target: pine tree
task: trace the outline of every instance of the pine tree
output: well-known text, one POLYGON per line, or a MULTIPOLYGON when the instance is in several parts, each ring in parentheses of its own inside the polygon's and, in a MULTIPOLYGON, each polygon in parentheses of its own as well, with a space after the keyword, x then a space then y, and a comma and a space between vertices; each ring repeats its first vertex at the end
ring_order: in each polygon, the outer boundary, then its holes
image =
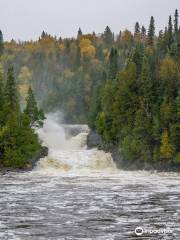
POLYGON ((47 35, 43 29, 42 35, 41 33, 41 38, 45 38, 47 35))
POLYGON ((3 113, 4 107, 4 89, 3 82, 4 78, 3 80, 3 75, 1 71, 0 73, 0 128, 3 126, 4 112, 3 113))
POLYGON ((80 27, 78 30, 77 39, 79 39, 82 35, 82 31, 80 27))
POLYGON ((113 34, 110 28, 108 27, 110 26, 107 26, 104 32, 104 36, 103 34, 104 38, 104 41, 106 46, 109 47, 112 45, 113 41, 113 34))
POLYGON ((112 47, 111 50, 109 58, 109 79, 115 79, 117 74, 118 68, 118 53, 116 48, 112 47))
POLYGON ((168 47, 170 48, 173 42, 173 31, 172 20, 171 16, 169 16, 168 29, 168 47))
POLYGON ((138 43, 140 44, 137 44, 133 55, 133 59, 132 59, 135 64, 136 64, 137 74, 140 74, 141 72, 142 67, 143 57, 144 50, 142 44, 138 43))
POLYGON ((141 39, 144 40, 145 40, 146 36, 146 28, 143 26, 142 25, 141 32, 141 39))
POLYGON ((43 125, 43 121, 45 118, 43 111, 38 109, 37 103, 35 99, 34 94, 31 87, 29 87, 28 95, 26 100, 27 104, 25 109, 24 112, 29 117, 30 121, 30 125, 36 127, 41 127, 43 125))
POLYGON ((10 115, 13 114, 17 115, 19 113, 20 109, 18 97, 18 94, 15 80, 14 75, 14 71, 13 67, 10 67, 8 70, 7 76, 7 80, 5 88, 5 102, 6 110, 10 115))
POLYGON ((154 44, 155 30, 155 23, 154 18, 155 17, 151 16, 150 23, 148 31, 148 45, 153 46, 154 44))
POLYGON ((140 26, 138 22, 136 22, 135 27, 134 36, 137 41, 140 35, 140 26))
POLYGON ((2 56, 4 49, 3 35, 1 29, 0 31, 0 56, 2 56))
MULTIPOLYGON (((3 114, 2 113, 3 121, 3 125, 0 129, 0 165, 2 166, 16 168, 23 168, 30 164, 29 160, 33 158, 41 148, 39 143, 38 138, 34 131, 30 126, 30 119, 26 114, 22 114, 20 110, 17 91, 16 84, 14 76, 13 67, 10 67, 8 70, 6 86, 5 87, 3 114)), ((43 113, 40 112, 39 115, 43 113)), ((1 124, 2 119, 0 119, 1 124)))
POLYGON ((179 90, 178 95, 176 99, 176 103, 177 113, 177 118, 179 122, 180 120, 180 92, 179 90))
POLYGON ((175 13, 174 26, 174 30, 176 35, 178 32, 178 27, 179 29, 178 23, 179 13, 178 15, 178 11, 176 8, 175 13))
POLYGON ((80 65, 81 61, 81 51, 79 46, 78 45, 76 53, 75 66, 76 70, 80 65))
POLYGON ((148 56, 146 57, 144 57, 143 61, 142 70, 140 78, 141 85, 140 90, 141 95, 143 96, 143 100, 146 110, 145 110, 147 115, 149 116, 150 115, 151 105, 153 105, 153 101, 152 103, 153 97, 153 82, 151 76, 151 72, 149 63, 149 59, 148 56))

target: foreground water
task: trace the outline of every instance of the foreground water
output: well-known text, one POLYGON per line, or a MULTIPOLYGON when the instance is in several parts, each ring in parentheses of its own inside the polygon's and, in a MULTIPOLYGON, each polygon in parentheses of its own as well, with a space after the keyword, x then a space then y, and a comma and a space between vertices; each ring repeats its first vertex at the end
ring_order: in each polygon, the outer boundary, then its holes
POLYGON ((112 160, 110 155, 96 149, 86 150, 86 146, 87 126, 61 126, 56 122, 49 118, 44 128, 38 133, 50 150, 49 156, 41 160, 33 171, 28 173, 10 173, 6 175, 0 175, 0 239, 7 240, 11 239, 28 240, 88 239, 106 240, 115 239, 150 239, 154 240, 165 239, 180 239, 180 175, 175 173, 128 172, 117 170, 112 160), (137 233, 135 234, 136 227, 141 227, 137 233), (72 131, 75 136, 72 138, 72 131))

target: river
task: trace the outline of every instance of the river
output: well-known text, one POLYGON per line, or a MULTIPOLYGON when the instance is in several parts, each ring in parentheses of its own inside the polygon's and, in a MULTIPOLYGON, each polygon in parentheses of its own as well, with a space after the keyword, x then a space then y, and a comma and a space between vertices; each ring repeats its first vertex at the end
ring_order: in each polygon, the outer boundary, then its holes
POLYGON ((93 239, 102 240, 147 239, 149 240, 170 239, 180 240, 180 174, 176 173, 162 173, 139 171, 134 172, 118 170, 113 162, 110 154, 96 149, 87 150, 86 141, 88 130, 88 126, 68 125, 61 125, 55 117, 49 116, 45 123, 44 128, 38 131, 40 137, 45 145, 49 147, 49 156, 40 160, 32 172, 18 173, 9 173, 5 175, 0 174, 0 239, 5 240, 64 240, 93 239))

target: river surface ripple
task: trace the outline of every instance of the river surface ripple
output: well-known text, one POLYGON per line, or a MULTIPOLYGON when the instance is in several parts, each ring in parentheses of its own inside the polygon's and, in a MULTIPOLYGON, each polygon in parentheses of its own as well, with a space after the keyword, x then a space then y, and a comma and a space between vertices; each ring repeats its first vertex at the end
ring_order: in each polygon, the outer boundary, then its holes
POLYGON ((6 240, 13 239, 32 240, 83 239, 154 239, 180 239, 180 174, 172 173, 129 172, 121 171, 117 171, 113 173, 103 173, 79 174, 79 176, 71 174, 61 174, 61 176, 45 176, 32 173, 15 174, 15 173, 0 176, 0 239, 6 240), (134 232, 135 228, 139 226, 146 230, 152 230, 169 228, 174 232, 163 234, 155 234, 147 233, 137 238, 134 232))
POLYGON ((0 174, 0 240, 87 240, 122 240, 126 239, 169 240, 180 240, 180 174, 176 173, 157 173, 141 171, 131 172, 118 170, 115 165, 110 154, 96 149, 87 149, 86 145, 88 130, 88 126, 61 125, 53 115, 48 115, 43 128, 38 133, 40 138, 49 149, 49 155, 45 158, 40 160, 33 172, 0 174), (141 232, 144 231, 140 237, 135 234, 136 227, 141 227, 141 232), (158 233, 154 231, 165 229, 164 233, 158 233))

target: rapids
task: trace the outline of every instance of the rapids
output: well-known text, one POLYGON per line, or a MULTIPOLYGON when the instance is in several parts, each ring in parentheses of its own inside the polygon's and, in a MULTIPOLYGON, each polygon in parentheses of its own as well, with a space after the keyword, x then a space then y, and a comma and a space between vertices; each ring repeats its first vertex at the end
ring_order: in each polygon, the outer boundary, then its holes
POLYGON ((66 174, 83 174, 83 172, 87 172, 89 174, 94 173, 98 171, 113 171, 117 170, 110 153, 105 153, 104 151, 100 151, 96 149, 92 149, 88 150, 86 144, 87 136, 89 131, 88 126, 84 125, 62 125, 58 123, 53 115, 49 115, 46 120, 43 128, 38 131, 39 136, 45 146, 46 145, 49 149, 49 153, 48 157, 40 160, 35 170, 44 174, 58 174, 62 174, 66 172, 66 174), (77 134, 74 136, 70 134, 76 133, 77 134))
POLYGON ((40 160, 32 172, 0 174, 0 239, 5 240, 98 240, 122 240, 127 239, 166 240, 179 240, 180 234, 180 175, 177 173, 161 173, 141 171, 132 172, 118 170, 112 160, 111 154, 95 149, 87 149, 86 143, 87 135, 89 130, 87 126, 81 125, 61 125, 53 115, 49 115, 43 128, 38 131, 39 136, 42 141, 49 149, 49 156, 40 160), (137 227, 140 227, 140 236, 134 233, 137 227))

